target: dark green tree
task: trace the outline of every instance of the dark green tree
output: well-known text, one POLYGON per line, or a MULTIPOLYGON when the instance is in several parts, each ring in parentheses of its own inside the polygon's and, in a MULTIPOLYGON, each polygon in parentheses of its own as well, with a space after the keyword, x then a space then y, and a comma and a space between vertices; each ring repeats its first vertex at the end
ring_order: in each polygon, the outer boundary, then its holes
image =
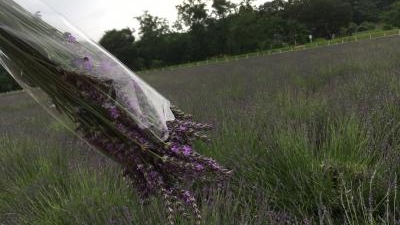
POLYGON ((137 52, 134 45, 135 39, 132 31, 128 28, 124 28, 126 29, 118 30, 112 29, 114 30, 107 31, 101 39, 99 43, 112 54, 116 57, 127 66, 132 69, 136 70, 141 69, 141 65, 137 62, 137 52))
POLYGON ((399 0, 374 0, 374 2, 380 11, 386 11, 390 9, 392 4, 398 1, 399 0))
POLYGON ((350 3, 339 0, 307 0, 302 2, 297 2, 291 13, 299 21, 305 24, 312 32, 314 36, 317 36, 329 38, 334 34, 338 34, 341 28, 347 26, 352 20, 352 8, 350 3))
POLYGON ((169 27, 168 22, 165 18, 161 18, 156 16, 153 16, 146 11, 140 16, 134 18, 139 22, 140 27, 139 30, 139 34, 141 39, 155 39, 161 37, 161 36, 170 32, 170 28, 169 27))
POLYGON ((176 6, 178 13, 179 20, 186 26, 191 28, 195 27, 204 26, 208 17, 208 11, 206 3, 201 0, 184 0, 182 4, 176 6))
POLYGON ((140 40, 136 44, 137 49, 141 60, 144 64, 142 65, 146 68, 152 68, 156 67, 165 66, 165 62, 164 53, 166 52, 167 44, 165 38, 166 34, 170 33, 170 29, 168 23, 166 19, 155 16, 153 16, 146 11, 141 16, 135 17, 139 23, 140 26, 139 29, 140 40))
POLYGON ((209 55, 208 50, 208 41, 210 37, 208 37, 207 28, 207 24, 210 20, 206 3, 201 0, 184 0, 182 4, 176 6, 178 13, 178 17, 182 24, 189 28, 188 34, 189 36, 188 55, 191 60, 200 60, 204 59, 209 55))
POLYGON ((384 14, 384 21, 388 24, 396 27, 400 27, 400 1, 394 3, 390 6, 390 10, 384 14))
POLYGON ((379 12, 378 8, 376 4, 373 0, 363 0, 361 1, 354 1, 353 6, 352 4, 353 12, 353 22, 360 24, 365 21, 372 22, 377 22, 379 18, 379 12))
POLYGON ((268 15, 275 15, 278 13, 283 12, 284 9, 285 11, 285 7, 287 3, 283 0, 275 0, 267 2, 266 2, 258 7, 258 11, 263 14, 268 15))
POLYGON ((258 17, 257 13, 251 6, 246 4, 242 4, 238 12, 234 16, 230 17, 228 34, 227 41, 227 47, 229 50, 229 54, 238 54, 257 49, 259 36, 260 32, 260 28, 258 22, 258 17))
POLYGON ((369 29, 378 23, 385 22, 392 26, 400 26, 400 6, 393 2, 399 2, 399 0, 273 0, 256 7, 253 0, 243 0, 237 5, 228 0, 182 0, 182 3, 176 6, 178 13, 178 20, 171 29, 167 20, 151 15, 147 12, 136 18, 139 22, 139 40, 135 42, 130 29, 109 31, 101 40, 101 44, 132 68, 150 68, 194 61, 229 54, 237 54, 291 45, 301 44, 309 41, 308 36, 312 34, 314 38, 321 37, 330 38, 336 35, 344 34, 349 35, 364 28, 369 29), (212 3, 210 15, 209 13, 208 3, 212 3))
POLYGON ((213 7, 213 13, 216 17, 217 19, 221 19, 226 17, 226 16, 234 11, 236 7, 236 5, 228 0, 213 0, 212 9, 213 7))

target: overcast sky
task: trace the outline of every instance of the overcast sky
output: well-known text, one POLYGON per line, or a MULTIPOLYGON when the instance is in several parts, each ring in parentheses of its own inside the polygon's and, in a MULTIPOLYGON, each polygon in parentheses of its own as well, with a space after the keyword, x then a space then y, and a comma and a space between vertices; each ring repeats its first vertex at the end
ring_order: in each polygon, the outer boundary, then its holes
MULTIPOLYGON (((182 3, 184 0, 41 0, 63 15, 73 24, 95 41, 99 40, 106 30, 126 28, 127 27, 137 29, 138 25, 134 17, 142 15, 146 9, 151 15, 166 18, 171 23, 177 19, 177 12, 175 6, 182 3)), ((254 0, 255 6, 267 1, 268 0, 254 0)), ((231 2, 238 3, 241 1, 239 0, 231 0, 231 2)))

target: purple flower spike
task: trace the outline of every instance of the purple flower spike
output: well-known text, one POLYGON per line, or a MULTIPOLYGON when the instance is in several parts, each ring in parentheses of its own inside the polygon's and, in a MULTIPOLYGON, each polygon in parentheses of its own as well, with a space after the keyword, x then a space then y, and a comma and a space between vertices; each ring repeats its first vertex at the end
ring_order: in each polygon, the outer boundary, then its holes
POLYGON ((186 145, 185 144, 182 148, 182 153, 186 156, 190 155, 192 152, 192 148, 190 146, 186 145))
POLYGON ((179 131, 186 131, 187 129, 188 128, 182 125, 180 126, 179 127, 179 131))
POLYGON ((190 203, 191 201, 192 196, 190 192, 188 190, 184 190, 182 193, 183 198, 186 203, 190 203))
POLYGON ((82 69, 88 71, 92 71, 93 67, 93 64, 89 58, 89 57, 86 56, 82 58, 76 58, 71 61, 72 66, 77 68, 78 69, 82 69))
POLYGON ((88 57, 84 57, 83 60, 83 66, 85 70, 90 71, 93 69, 93 65, 91 61, 90 61, 88 57))
POLYGON ((115 107, 113 107, 109 109, 111 116, 113 119, 117 119, 120 115, 119 116, 119 112, 117 108, 118 107, 113 106, 115 107))
POLYGON ((171 148, 171 151, 175 153, 178 153, 179 151, 179 147, 177 145, 173 145, 171 148))
POLYGON ((195 169, 198 171, 202 171, 204 168, 204 166, 198 163, 195 165, 195 169))
POLYGON ((65 33, 64 34, 65 40, 70 43, 76 43, 76 39, 71 33, 67 32, 65 33))

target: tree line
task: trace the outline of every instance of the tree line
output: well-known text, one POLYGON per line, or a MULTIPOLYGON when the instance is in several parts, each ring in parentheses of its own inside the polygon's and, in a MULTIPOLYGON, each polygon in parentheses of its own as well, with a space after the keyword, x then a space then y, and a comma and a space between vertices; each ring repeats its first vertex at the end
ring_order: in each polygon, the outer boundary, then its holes
MULTIPOLYGON (((238 5, 226 0, 184 0, 181 4, 176 6, 179 19, 170 25, 168 20, 146 13, 134 18, 139 22, 138 37, 134 37, 136 32, 128 28, 124 29, 107 31, 101 39, 99 43, 130 68, 136 71, 208 59, 212 58, 264 50, 291 45, 303 44, 311 41, 310 37, 315 38, 331 38, 343 35, 350 35, 355 32, 373 29, 378 26, 388 29, 395 27, 400 27, 400 0, 275 0, 266 2, 258 6, 254 6, 252 0, 243 0, 238 5)), ((18 85, 7 74, 4 69, 0 68, 0 92, 17 89, 18 85)))
POLYGON ((317 38, 331 38, 346 35, 350 35, 355 32, 373 29, 378 25, 386 29, 400 26, 400 1, 396 0, 275 0, 266 2, 258 6, 254 6, 252 0, 244 0, 237 5, 227 0, 184 0, 181 4, 176 6, 179 19, 170 25, 167 20, 150 14, 146 12, 135 18, 139 23, 138 38, 134 36, 134 31, 128 28, 124 29, 107 31, 101 39, 99 43, 133 70, 140 70, 160 67, 202 60, 209 58, 266 50, 283 46, 303 44, 317 38))

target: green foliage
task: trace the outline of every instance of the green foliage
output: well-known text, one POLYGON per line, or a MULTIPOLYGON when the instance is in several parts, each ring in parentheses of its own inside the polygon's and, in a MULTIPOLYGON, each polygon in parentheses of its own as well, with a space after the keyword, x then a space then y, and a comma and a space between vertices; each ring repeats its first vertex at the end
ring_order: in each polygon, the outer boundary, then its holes
POLYGON ((376 27, 374 23, 368 22, 364 22, 362 23, 357 27, 357 31, 360 32, 370 30, 374 30, 376 27))
POLYGON ((358 27, 356 23, 352 22, 351 22, 345 30, 344 32, 341 32, 347 35, 351 35, 356 32, 358 27))
POLYGON ((138 69, 142 66, 138 63, 137 51, 134 45, 135 38, 134 37, 131 30, 127 28, 120 30, 113 30, 107 31, 101 39, 99 43, 101 45, 111 53, 116 56, 119 60, 129 67, 133 69, 138 69))
POLYGON ((379 10, 377 6, 376 1, 372 0, 365 0, 361 1, 354 1, 352 6, 353 8, 353 21, 358 24, 360 24, 366 21, 377 22, 379 18, 379 10))
POLYGON ((208 17, 208 11, 206 5, 206 3, 201 0, 184 0, 181 4, 176 6, 176 7, 178 11, 178 15, 180 19, 184 25, 189 27, 192 28, 195 26, 204 25, 208 17))
POLYGON ((236 6, 232 3, 230 1, 224 0, 213 0, 212 8, 214 9, 213 12, 216 16, 218 18, 224 18, 234 10, 236 6))
POLYGON ((311 30, 314 36, 325 37, 330 37, 334 34, 338 34, 341 27, 346 26, 352 19, 352 10, 351 5, 347 3, 340 0, 309 0, 297 6, 298 12, 295 14, 299 19, 302 22, 311 30))
MULTIPOLYGON (((269 1, 257 7, 250 1, 245 0, 238 4, 234 4, 228 0, 212 0, 211 10, 207 8, 206 0, 185 0, 177 6, 178 18, 171 29, 166 20, 146 13, 136 18, 140 24, 139 34, 140 38, 134 44, 126 42, 128 52, 131 51, 131 59, 126 59, 125 51, 112 51, 124 62, 130 62, 130 67, 136 70, 147 69, 209 59, 226 55, 240 54, 305 44, 309 42, 308 36, 312 34, 314 41, 319 38, 330 39, 340 36, 351 35, 355 32, 374 29, 372 25, 379 24, 398 27, 396 12, 396 0, 367 0, 363 1, 347 0, 299 0, 289 1, 277 0, 269 1)), ((124 43, 116 37, 115 42, 124 43)))
POLYGON ((170 32, 168 24, 165 19, 150 15, 146 10, 142 16, 136 17, 140 25, 139 33, 140 35, 140 40, 134 44, 140 55, 142 62, 142 68, 155 68, 165 66, 165 57, 164 55, 168 46, 166 41, 166 37, 170 32))
POLYGON ((142 16, 136 17, 140 25, 140 32, 139 32, 141 39, 151 39, 149 40, 154 39, 166 34, 169 33, 169 29, 167 20, 159 17, 150 15, 146 10, 142 16))
POLYGON ((392 30, 393 28, 393 26, 388 24, 385 24, 382 29, 385 30, 392 30))
POLYGON ((395 2, 390 6, 390 10, 386 13, 384 15, 384 19, 387 24, 397 27, 400 27, 400 2, 395 2))

